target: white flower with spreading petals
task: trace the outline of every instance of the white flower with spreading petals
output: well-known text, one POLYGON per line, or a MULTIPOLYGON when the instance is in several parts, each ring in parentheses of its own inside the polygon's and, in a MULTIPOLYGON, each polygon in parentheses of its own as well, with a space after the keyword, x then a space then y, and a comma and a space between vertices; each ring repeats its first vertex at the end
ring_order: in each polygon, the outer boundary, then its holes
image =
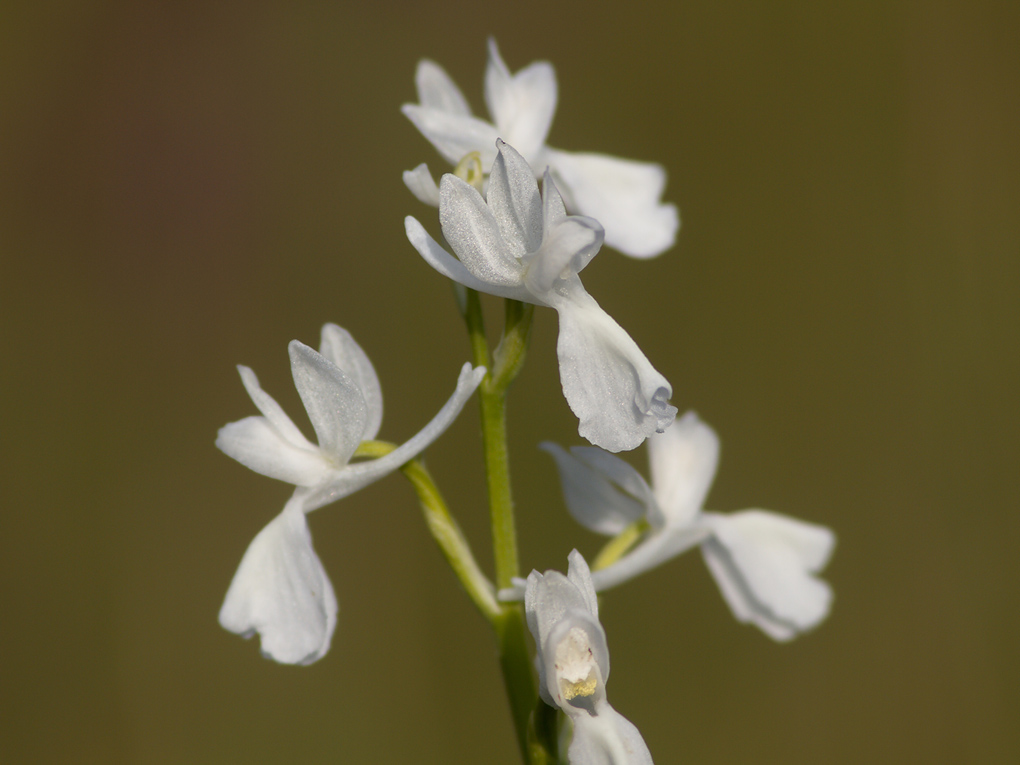
POLYGON ((448 428, 483 378, 486 369, 463 366, 454 394, 430 423, 410 440, 382 458, 348 464, 359 444, 375 438, 382 420, 382 398, 380 384, 370 360, 347 331, 330 323, 322 328, 320 353, 295 340, 289 348, 294 381, 318 439, 318 446, 308 440, 272 397, 262 390, 253 371, 239 366, 243 383, 261 415, 228 424, 220 430, 215 444, 225 453, 259 473, 291 483, 298 487, 282 512, 257 535, 246 552, 232 582, 219 615, 221 626, 244 637, 259 632, 263 654, 282 663, 313 663, 327 652, 339 610, 332 586, 312 546, 305 514, 367 486, 415 457, 448 428))
MULTIPOLYGON (((627 255, 640 258, 654 257, 673 245, 679 225, 677 207, 659 202, 667 178, 661 165, 621 159, 600 154, 564 152, 544 144, 556 109, 557 86, 554 68, 547 62, 537 62, 512 75, 500 56, 495 41, 490 39, 488 64, 485 79, 485 99, 493 122, 487 122, 473 116, 464 96, 445 71, 431 60, 421 60, 415 73, 419 104, 404 104, 402 111, 445 158, 456 166, 467 153, 479 151, 486 173, 497 158, 492 147, 498 137, 515 147, 538 172, 548 167, 561 189, 569 211, 598 219, 605 227, 606 243, 627 255)), ((425 163, 403 174, 406 186, 423 202, 438 206, 439 192, 425 163)))
POLYGON ((673 391, 667 380, 655 370, 631 338, 585 291, 578 274, 598 252, 604 235, 598 222, 589 218, 567 215, 559 192, 549 173, 544 176, 542 196, 530 167, 516 150, 499 140, 485 199, 470 185, 450 173, 442 177, 439 213, 443 234, 458 258, 445 251, 412 216, 404 219, 408 238, 424 259, 438 271, 464 286, 486 293, 554 308, 559 314, 560 327, 557 348, 563 393, 580 422, 579 434, 595 444, 613 452, 633 449, 652 433, 669 427, 677 411, 667 402, 673 391))
MULTIPOLYGON (((645 538, 619 560, 592 575, 597 591, 612 588, 697 545, 737 620, 754 624, 775 640, 786 641, 822 622, 829 612, 833 593, 827 583, 815 576, 828 563, 836 539, 831 529, 763 510, 748 510, 726 515, 701 510, 715 474, 720 441, 711 428, 690 411, 663 434, 649 438, 651 488, 631 466, 616 457, 590 447, 573 447, 569 452, 554 444, 541 445, 556 459, 568 508, 575 520, 595 532, 614 536, 643 517, 651 529, 645 538)), ((505 599, 513 597, 512 589, 500 594, 505 599)))
POLYGON ((652 765, 651 755, 637 728, 616 711, 607 701, 605 687, 610 669, 608 648, 604 630, 598 619, 598 603, 588 564, 575 549, 570 555, 567 577, 557 571, 532 572, 527 579, 525 602, 527 622, 536 643, 540 695, 545 702, 562 710, 573 723, 573 735, 568 754, 570 765, 652 765))

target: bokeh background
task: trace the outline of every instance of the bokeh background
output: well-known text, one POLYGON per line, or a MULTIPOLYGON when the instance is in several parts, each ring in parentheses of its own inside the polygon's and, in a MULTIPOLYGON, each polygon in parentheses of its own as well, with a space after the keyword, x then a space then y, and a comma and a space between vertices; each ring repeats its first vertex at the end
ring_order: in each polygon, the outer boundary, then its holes
MULTIPOLYGON (((310 517, 316 545, 341 600, 340 623, 329 656, 310 668, 278 667, 215 622, 223 594, 249 540, 282 506, 289 488, 235 464, 212 446, 217 427, 255 412, 233 366, 247 363, 295 418, 302 412, 289 376, 287 341, 315 343, 326 320, 348 327, 375 361, 387 401, 382 437, 399 442, 417 431, 447 397, 468 347, 446 283, 417 257, 403 235, 402 216, 434 217, 402 188, 400 171, 439 157, 401 115, 420 57, 441 61, 481 114, 486 35, 494 33, 512 70, 542 58, 557 65, 561 97, 549 143, 663 163, 684 223, 676 248, 653 262, 634 262, 606 249, 584 273, 586 286, 673 382, 677 406, 695 409, 721 433, 724 454, 709 505, 721 511, 763 506, 834 527, 840 543, 826 575, 837 591, 833 615, 819 630, 784 646, 733 620, 698 555, 690 555, 606 595, 602 613, 613 657, 610 701, 639 726, 658 763, 1020 762, 1018 483, 1020 407, 1020 5, 1013 2, 546 3, 508 4, 185 2, 3 3, 0 13, 0 760, 4 762, 515 763, 516 753, 490 637, 428 537, 411 490, 397 475, 310 517)), ((541 439, 577 444, 576 425, 557 387, 554 314, 538 311, 529 363, 512 393, 510 434, 524 568, 563 568, 572 546, 591 556, 601 543, 566 517, 551 460, 534 448, 541 439)), ((485 565, 489 565, 477 417, 473 404, 426 457, 485 565)))

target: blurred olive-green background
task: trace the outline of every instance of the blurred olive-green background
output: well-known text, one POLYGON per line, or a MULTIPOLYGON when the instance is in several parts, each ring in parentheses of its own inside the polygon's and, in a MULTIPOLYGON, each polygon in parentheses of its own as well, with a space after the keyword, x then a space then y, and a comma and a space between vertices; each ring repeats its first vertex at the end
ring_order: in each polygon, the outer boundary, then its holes
MULTIPOLYGON (((543 58, 556 64, 561 97, 549 144, 663 163, 684 223, 677 246, 658 260, 637 263, 605 249, 584 273, 586 286, 673 383, 675 405, 696 409, 722 436, 723 456, 709 506, 722 511, 761 506, 834 527, 840 542, 826 575, 837 591, 833 614, 817 631, 783 646, 734 621, 696 553, 606 595, 602 614, 614 662, 608 698, 640 728, 658 763, 1020 762, 1019 472, 1020 452, 1020 6, 1013 2, 673 3, 618 3, 295 3, 4 3, 0 16, 0 750, 2 762, 515 763, 516 753, 490 637, 429 539, 410 488, 396 475, 310 517, 316 545, 342 606, 331 652, 313 667, 278 667, 215 622, 223 594, 251 537, 282 508, 289 487, 246 470, 213 448, 217 427, 255 412, 233 366, 244 362, 308 431, 289 373, 286 345, 293 337, 314 345, 326 320, 348 327, 377 365, 387 403, 381 437, 400 442, 418 430, 448 396, 468 346, 447 285, 407 244, 401 219, 413 213, 437 231, 436 217, 401 186, 400 171, 440 158, 401 115, 420 57, 442 62, 480 114, 486 35, 495 34, 511 70, 543 58)), ((551 460, 534 448, 541 439, 577 444, 576 424, 557 387, 554 314, 538 310, 529 363, 512 393, 510 436, 524 568, 564 568, 572 546, 591 556, 600 544, 566 517, 551 460)), ((490 563, 474 403, 426 458, 486 566, 490 563)))

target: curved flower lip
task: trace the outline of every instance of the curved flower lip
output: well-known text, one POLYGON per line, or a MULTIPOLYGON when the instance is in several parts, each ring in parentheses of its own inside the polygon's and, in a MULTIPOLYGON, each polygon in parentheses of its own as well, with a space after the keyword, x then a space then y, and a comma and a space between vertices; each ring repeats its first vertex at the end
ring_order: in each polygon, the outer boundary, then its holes
MULTIPOLYGON (((607 567, 591 574, 592 585, 599 592, 615 587, 697 546, 737 620, 755 625, 772 638, 784 642, 818 625, 828 615, 832 600, 832 588, 818 576, 832 555, 836 538, 831 529, 768 511, 749 510, 723 515, 701 509, 718 465, 718 436, 692 412, 686 413, 666 433, 649 439, 652 485, 624 461, 591 448, 573 447, 568 451, 551 443, 541 445, 556 461, 567 506, 574 519, 594 532, 613 536, 643 516, 652 530, 632 549, 607 567)), ((524 582, 515 579, 514 585, 497 593, 502 602, 522 599, 524 582)))
MULTIPOLYGON (((421 60, 415 76, 419 104, 405 104, 401 110, 449 163, 456 165, 467 153, 478 151, 487 174, 499 157, 492 147, 499 136, 516 147, 531 166, 541 173, 547 168, 562 188, 569 208, 578 214, 596 219, 605 227, 607 244, 634 258, 656 257, 674 244, 679 226, 677 207, 660 202, 667 176, 659 164, 626 160, 599 154, 566 152, 549 148, 545 142, 555 111, 558 95, 555 71, 549 62, 535 62, 513 75, 502 59, 494 40, 490 39, 485 81, 485 99, 492 122, 473 117, 465 97, 446 72, 436 62, 421 60)), ((440 203, 437 185, 424 164, 404 173, 405 184, 420 201, 436 206, 440 203)))
POLYGON ((443 233, 457 257, 440 246, 412 216, 404 220, 409 240, 425 261, 445 276, 466 287, 494 295, 554 308, 559 315, 560 327, 557 349, 562 387, 569 406, 579 420, 579 434, 613 453, 634 448, 653 432, 660 432, 671 425, 677 409, 668 403, 673 387, 651 364, 633 340, 584 289, 578 275, 593 259, 602 243, 603 230, 597 221, 581 216, 568 216, 555 182, 547 172, 541 195, 534 174, 520 153, 504 141, 497 141, 497 156, 494 161, 486 200, 473 187, 449 173, 440 184, 440 219, 443 233))

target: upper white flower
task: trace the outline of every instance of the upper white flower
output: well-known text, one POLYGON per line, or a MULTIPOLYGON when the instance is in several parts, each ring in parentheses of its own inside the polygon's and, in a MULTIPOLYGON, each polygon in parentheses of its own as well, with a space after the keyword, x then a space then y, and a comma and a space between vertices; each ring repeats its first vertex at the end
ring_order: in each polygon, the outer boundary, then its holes
POLYGON ((486 369, 464 364, 454 394, 440 411, 418 434, 383 458, 348 464, 359 444, 375 438, 382 420, 382 398, 380 385, 371 361, 346 330, 328 323, 322 329, 320 353, 295 340, 289 346, 293 379, 318 439, 318 446, 308 440, 272 397, 262 390, 252 369, 239 366, 242 381, 261 414, 222 427, 215 443, 222 451, 257 472, 298 486, 280 515, 257 535, 245 554, 228 591, 218 619, 226 629, 246 636, 260 632, 263 654, 282 663, 311 663, 326 654, 336 622, 337 604, 333 589, 313 548, 304 514, 356 491, 395 470, 414 457, 446 430, 480 383, 486 369))
POLYGON ((498 152, 492 167, 486 200, 469 184, 449 173, 442 177, 439 212, 443 234, 458 258, 445 251, 412 216, 405 219, 408 238, 425 260, 439 272, 471 289, 557 309, 560 325, 557 348, 562 386, 569 405, 580 421, 579 433, 593 443, 613 452, 632 449, 652 433, 669 427, 677 410, 667 403, 673 391, 667 380, 654 369, 632 339, 586 292, 578 275, 598 251, 604 235, 600 224, 591 218, 567 215, 561 195, 548 171, 544 176, 542 196, 531 169, 516 149, 498 140, 498 152))
POLYGON ((705 560, 735 616, 742 622, 752 622, 775 640, 786 641, 820 623, 829 613, 833 593, 827 583, 815 576, 828 563, 836 539, 831 529, 763 510, 750 510, 724 515, 701 510, 715 474, 720 441, 712 429, 689 411, 664 433, 648 439, 651 474, 651 488, 634 468, 616 457, 591 447, 573 447, 569 452, 554 444, 541 445, 556 459, 568 509, 577 522, 596 532, 612 536, 643 517, 651 529, 641 542, 613 564, 592 574, 596 590, 609 589, 699 544, 705 560))
MULTIPOLYGON (((665 186, 666 174, 661 165, 621 159, 600 154, 563 152, 544 144, 557 106, 557 86, 554 68, 547 62, 536 62, 512 75, 500 56, 495 40, 489 39, 489 61, 485 78, 485 97, 492 123, 474 117, 463 95, 445 71, 431 60, 421 60, 415 75, 419 104, 405 104, 401 110, 448 161, 456 165, 468 152, 479 151, 486 173, 495 160, 494 143, 498 137, 515 147, 539 173, 548 167, 560 186, 569 210, 598 219, 605 228, 606 243, 625 254, 641 258, 656 256, 673 245, 679 225, 677 207, 659 202, 665 186)), ((423 202, 438 205, 438 189, 425 163, 404 174, 405 185, 423 202)))
POLYGON ((607 701, 605 687, 609 674, 609 656, 605 632, 598 619, 598 603, 588 564, 575 549, 570 555, 567 577, 557 571, 532 572, 527 579, 525 606, 528 625, 536 643, 540 696, 547 704, 558 707, 567 714, 573 725, 573 736, 568 752, 570 765, 652 765, 651 755, 637 728, 616 711, 607 701))

